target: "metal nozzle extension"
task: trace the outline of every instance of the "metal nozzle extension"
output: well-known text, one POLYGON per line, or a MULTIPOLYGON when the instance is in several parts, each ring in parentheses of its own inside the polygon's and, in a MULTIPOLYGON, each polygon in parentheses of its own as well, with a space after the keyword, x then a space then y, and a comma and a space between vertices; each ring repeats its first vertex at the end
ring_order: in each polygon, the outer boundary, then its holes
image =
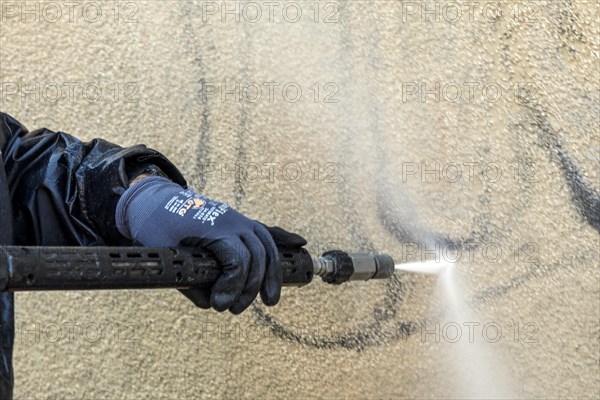
POLYGON ((394 272, 394 261, 389 255, 383 254, 374 255, 368 254, 350 254, 340 251, 329 251, 313 261, 315 275, 319 275, 326 283, 335 284, 340 284, 347 281, 356 280, 366 281, 370 279, 382 279, 389 278, 394 272))

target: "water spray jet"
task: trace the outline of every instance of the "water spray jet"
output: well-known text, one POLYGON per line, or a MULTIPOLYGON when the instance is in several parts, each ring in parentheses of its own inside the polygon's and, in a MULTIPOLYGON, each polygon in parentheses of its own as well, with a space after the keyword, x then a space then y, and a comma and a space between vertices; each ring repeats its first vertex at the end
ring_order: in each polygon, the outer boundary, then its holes
POLYGON ((395 264, 395 271, 404 272, 408 272, 426 274, 439 275, 454 265, 452 262, 431 260, 430 261, 405 263, 399 264, 395 264))

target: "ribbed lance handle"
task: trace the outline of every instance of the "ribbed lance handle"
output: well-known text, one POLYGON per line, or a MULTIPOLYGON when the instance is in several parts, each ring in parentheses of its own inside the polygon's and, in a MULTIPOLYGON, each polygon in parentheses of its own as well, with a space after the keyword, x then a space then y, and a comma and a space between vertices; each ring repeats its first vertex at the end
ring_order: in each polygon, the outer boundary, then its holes
MULTIPOLYGON (((5 291, 87 290, 174 288, 180 289, 210 287, 221 274, 221 267, 213 256, 205 250, 185 247, 169 248, 127 247, 43 247, 0 246, 0 290, 5 291)), ((283 286, 302 286, 311 282, 314 273, 312 257, 305 249, 291 248, 279 248, 280 264, 283 271, 283 286)))

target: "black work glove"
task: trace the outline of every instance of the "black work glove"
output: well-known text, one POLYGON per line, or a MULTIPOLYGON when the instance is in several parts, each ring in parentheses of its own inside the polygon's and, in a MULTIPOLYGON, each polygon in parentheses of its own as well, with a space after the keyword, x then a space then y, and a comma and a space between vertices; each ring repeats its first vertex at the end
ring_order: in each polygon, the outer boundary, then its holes
POLYGON ((270 227, 261 223, 268 231, 275 243, 278 247, 301 248, 307 244, 306 240, 301 236, 297 234, 286 231, 279 227, 270 227))
MULTIPOLYGON (((223 203, 212 200, 161 177, 148 177, 133 185, 122 195, 117 207, 117 227, 122 234, 147 246, 169 247, 178 246, 199 246, 212 253, 223 268, 223 272, 210 289, 188 289, 180 291, 197 306, 203 308, 213 308, 218 311, 230 310, 233 314, 239 314, 249 306, 260 292, 264 304, 271 306, 279 301, 283 277, 276 245, 267 228, 259 222, 249 219, 223 203)), ((274 236, 294 246, 305 242, 301 237, 274 227, 274 236)))
MULTIPOLYGON (((279 265, 279 255, 276 248, 274 265, 267 265, 267 272, 271 267, 273 270, 273 275, 265 274, 261 297, 264 303, 270 306, 275 305, 279 301, 283 276, 282 271, 279 265), (266 290, 267 286, 270 290, 266 290)), ((263 228, 258 231, 266 230, 276 245, 276 247, 299 248, 307 244, 306 240, 297 234, 286 231, 279 227, 269 227, 259 222, 248 220, 259 225, 263 228)), ((235 249, 231 250, 226 244, 223 248, 217 242, 215 246, 207 246, 204 240, 194 237, 184 238, 180 243, 180 246, 202 247, 210 251, 222 265, 227 265, 225 260, 230 256, 236 258, 235 249)), ((214 307, 211 302, 212 294, 219 290, 216 284, 210 289, 185 289, 180 291, 197 306, 201 308, 209 308, 214 307)), ((236 315, 248 307, 256 296, 256 293, 249 295, 247 300, 241 306, 229 308, 236 315)), ((231 282, 236 282, 235 278, 232 278, 222 285, 225 288, 231 288, 235 287, 235 283, 231 286, 231 282)), ((273 259, 269 255, 269 260, 273 259)))

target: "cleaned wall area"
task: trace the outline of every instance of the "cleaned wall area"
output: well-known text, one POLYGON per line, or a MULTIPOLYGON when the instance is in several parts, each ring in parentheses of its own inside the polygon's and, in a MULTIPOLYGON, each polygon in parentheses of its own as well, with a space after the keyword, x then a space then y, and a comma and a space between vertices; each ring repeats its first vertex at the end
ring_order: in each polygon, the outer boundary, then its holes
MULTIPOLYGON (((303 234, 315 254, 331 248, 390 253, 397 261, 417 261, 436 252, 443 258, 462 256, 456 267, 474 317, 473 346, 486 346, 482 372, 502 381, 508 396, 530 398, 596 398, 600 397, 599 176, 600 7, 596 1, 292 1, 280 2, 162 1, 18 2, 0 1, 0 108, 32 129, 43 127, 68 132, 86 141, 99 136, 126 146, 142 142, 166 154, 200 192, 227 202, 253 218, 303 234)), ((16 294, 15 398, 465 398, 480 377, 460 373, 473 360, 456 354, 456 323, 445 312, 447 299, 436 292, 436 276, 404 273, 392 279, 332 287, 318 281, 302 289, 285 288, 280 305, 269 309, 258 301, 241 317, 200 310, 175 291, 130 291, 16 294)), ((469 327, 459 324, 463 336, 469 327)))

